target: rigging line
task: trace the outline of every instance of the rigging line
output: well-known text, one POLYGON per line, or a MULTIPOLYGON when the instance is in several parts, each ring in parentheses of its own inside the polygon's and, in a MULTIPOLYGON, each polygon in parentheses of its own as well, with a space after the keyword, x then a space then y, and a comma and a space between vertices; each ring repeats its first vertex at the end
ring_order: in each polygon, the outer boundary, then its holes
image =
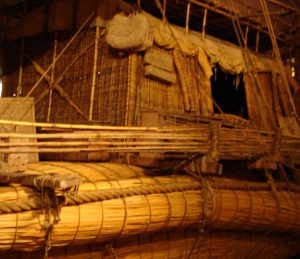
POLYGON ((281 57, 280 53, 275 34, 274 30, 270 16, 267 4, 265 0, 260 0, 260 3, 264 16, 268 29, 269 33, 272 43, 276 58, 280 71, 286 90, 285 96, 286 94, 288 98, 292 109, 293 110, 292 115, 294 115, 297 121, 298 125, 300 125, 299 119, 295 105, 291 94, 287 76, 281 57))
MULTIPOLYGON (((251 82, 258 93, 261 93, 262 98, 266 108, 267 108, 269 115, 270 113, 271 118, 273 113, 268 103, 264 91, 262 91, 262 87, 258 77, 258 72, 256 69, 255 65, 254 65, 250 56, 249 51, 247 47, 243 42, 245 43, 245 38, 240 23, 238 14, 233 12, 231 17, 233 25, 240 47, 244 49, 243 54, 244 58, 246 59, 245 61, 245 65, 247 69, 247 71, 250 71, 249 75, 250 75, 251 82)), ((228 6, 229 4, 233 10, 233 4, 232 0, 227 0, 228 6)), ((277 123, 272 120, 271 119, 271 123, 274 124, 275 128, 276 128, 276 124, 277 123)))

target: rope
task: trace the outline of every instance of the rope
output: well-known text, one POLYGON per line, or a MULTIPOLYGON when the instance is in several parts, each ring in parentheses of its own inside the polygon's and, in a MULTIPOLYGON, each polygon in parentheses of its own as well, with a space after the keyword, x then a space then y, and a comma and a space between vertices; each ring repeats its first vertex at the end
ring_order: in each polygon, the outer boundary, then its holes
POLYGON ((149 185, 145 186, 128 188, 118 189, 112 189, 103 191, 99 191, 83 193, 77 194, 79 195, 66 196, 67 205, 76 205, 85 203, 101 201, 121 198, 135 196, 144 195, 159 194, 163 194, 175 192, 179 192, 191 190, 197 190, 201 189, 202 185, 197 182, 190 182, 192 183, 187 183, 159 185, 149 185))
MULTIPOLYGON (((91 191, 84 193, 73 194, 67 193, 57 196, 56 207, 77 205, 85 203, 101 201, 122 198, 126 195, 128 197, 139 195, 147 195, 163 193, 182 192, 192 190, 198 190, 202 189, 203 182, 191 182, 187 183, 174 183, 162 185, 143 185, 140 187, 135 187, 119 189, 99 190, 91 191)), ((20 199, 13 201, 0 202, 0 214, 11 213, 15 213, 33 210, 38 210, 42 208, 42 201, 38 193, 35 195, 28 199, 20 199)), ((263 183, 259 184, 250 182, 246 183, 238 183, 218 182, 211 180, 205 180, 210 187, 206 187, 212 190, 215 189, 229 189, 255 191, 267 191, 271 190, 270 185, 263 183)), ((300 192, 300 187, 290 183, 289 185, 282 183, 276 183, 276 191, 283 191, 288 190, 296 192, 300 192)))

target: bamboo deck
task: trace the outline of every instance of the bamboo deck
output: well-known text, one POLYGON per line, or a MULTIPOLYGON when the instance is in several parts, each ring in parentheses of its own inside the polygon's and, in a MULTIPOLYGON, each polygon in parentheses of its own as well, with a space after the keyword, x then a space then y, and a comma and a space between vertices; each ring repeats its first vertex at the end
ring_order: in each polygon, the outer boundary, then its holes
POLYGON ((136 152, 179 153, 196 153, 204 155, 208 154, 214 144, 219 154, 220 160, 253 160, 263 157, 268 156, 284 163, 291 161, 296 165, 300 163, 300 155, 299 151, 300 143, 300 138, 297 136, 288 136, 270 131, 263 131, 248 129, 244 129, 221 127, 219 123, 213 128, 211 124, 205 123, 200 123, 196 126, 174 126, 158 128, 156 127, 122 127, 71 125, 62 124, 32 123, 0 120, 0 124, 19 125, 70 128, 84 130, 67 133, 56 133, 26 134, 4 133, 0 134, 0 138, 13 138, 24 139, 24 142, 6 143, 0 143, 0 153, 52 153, 100 151, 117 152, 127 152, 132 153, 136 152), (37 143, 30 143, 25 139, 38 139, 37 143), (213 138, 214 138, 216 143, 212 144, 213 138))

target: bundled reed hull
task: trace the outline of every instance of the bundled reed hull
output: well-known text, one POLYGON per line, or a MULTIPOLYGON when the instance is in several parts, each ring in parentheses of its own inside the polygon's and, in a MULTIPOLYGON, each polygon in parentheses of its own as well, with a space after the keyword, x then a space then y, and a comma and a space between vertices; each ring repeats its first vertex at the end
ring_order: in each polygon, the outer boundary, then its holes
MULTIPOLYGON (((49 259, 62 259, 66 258, 79 259, 129 258, 219 258, 286 258, 294 255, 300 251, 299 244, 299 239, 292 237, 284 237, 272 234, 267 236, 255 233, 247 232, 227 232, 223 231, 199 233, 196 231, 188 231, 179 233, 172 232, 146 236, 137 236, 130 238, 113 241, 114 242, 100 244, 96 246, 88 246, 70 247, 63 249, 56 248, 49 251, 49 259)), ((44 258, 44 252, 38 252, 34 253, 20 253, 7 255, 2 257, 4 259, 15 259, 44 258)))
POLYGON ((49 209, 41 198, 40 192, 21 186, 13 186, 1 187, 0 222, 0 252, 37 250, 44 246, 45 242, 54 247, 62 247, 89 244, 111 240, 118 238, 176 228, 182 230, 195 227, 215 229, 249 230, 254 231, 299 234, 300 224, 298 218, 300 203, 299 187, 293 185, 289 187, 278 187, 276 195, 267 184, 246 183, 240 181, 206 177, 204 183, 195 181, 195 178, 188 176, 164 176, 150 177, 142 170, 124 165, 104 164, 40 163, 29 165, 29 172, 68 174, 77 171, 85 181, 79 188, 78 193, 65 196, 58 193, 65 205, 60 210, 59 215, 60 221, 54 222, 53 210, 49 209), (118 178, 111 178, 107 175, 116 171, 120 172, 118 178))

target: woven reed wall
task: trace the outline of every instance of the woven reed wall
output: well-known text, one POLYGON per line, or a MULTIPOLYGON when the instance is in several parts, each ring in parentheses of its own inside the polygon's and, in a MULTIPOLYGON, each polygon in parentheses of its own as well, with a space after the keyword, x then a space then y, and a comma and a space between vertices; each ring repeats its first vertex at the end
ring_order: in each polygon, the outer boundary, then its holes
MULTIPOLYGON (((90 29, 81 32, 55 65, 54 78, 54 85, 67 67, 68 69, 59 84, 70 98, 70 101, 74 103, 84 115, 79 114, 64 97, 57 91, 53 90, 53 100, 50 119, 50 122, 78 123, 87 121, 91 100, 91 92, 93 72, 94 57, 95 29, 90 29)), ((128 56, 120 57, 115 51, 111 50, 105 42, 104 37, 100 37, 98 47, 98 52, 96 72, 96 82, 93 114, 92 118, 94 122, 111 125, 125 125, 127 92, 128 70, 128 56)), ((54 49, 54 34, 47 34, 43 33, 32 37, 26 38, 25 43, 21 96, 25 96, 52 62, 54 49)), ((19 72, 18 68, 20 51, 17 47, 21 43, 13 42, 6 45, 6 68, 4 80, 5 96, 12 96, 17 93, 18 77, 19 72)), ((46 121, 48 112, 49 94, 45 93, 49 87, 49 79, 45 78, 33 93, 36 103, 36 117, 37 121, 46 121), (39 101, 39 98, 45 94, 44 98, 39 101)), ((58 32, 57 56, 66 45, 75 32, 58 32)), ((51 71, 47 74, 50 78, 51 71)))
POLYGON ((245 81, 246 95, 249 117, 253 126, 260 128, 266 129, 270 129, 274 130, 276 128, 275 126, 279 119, 279 117, 283 115, 283 105, 282 101, 286 101, 286 97, 283 92, 279 92, 278 85, 279 84, 278 79, 275 74, 264 72, 266 73, 259 73, 256 80, 253 76, 252 80, 248 74, 244 78, 245 81), (258 80, 261 87, 255 87, 254 84, 258 80))
MULTIPOLYGON (((175 84, 168 85, 156 80, 146 78, 143 73, 143 60, 140 60, 137 73, 139 78, 137 83, 138 87, 138 95, 139 107, 137 108, 139 112, 147 111, 170 112, 184 113, 185 112, 184 108, 183 97, 178 76, 178 72, 176 72, 177 76, 177 80, 175 84)), ((200 68, 197 57, 185 57, 182 66, 186 70, 189 84, 187 85, 190 98, 191 109, 191 113, 199 115, 207 115, 211 114, 209 107, 210 98, 211 94, 210 89, 206 89, 204 82, 205 78, 200 68)), ((154 47, 155 49, 160 51, 165 54, 172 55, 173 57, 173 51, 154 47)))
MULTIPOLYGON (((263 258, 287 258, 300 252, 299 243, 299 239, 294 237, 280 236, 272 234, 267 236, 251 232, 220 231, 199 233, 195 231, 187 231, 179 233, 174 232, 164 233, 146 236, 138 236, 119 240, 101 245, 93 246, 88 246, 70 247, 63 249, 52 248, 49 252, 49 259, 59 259, 66 258, 79 259, 86 258, 93 259, 116 258, 217 258, 226 258, 231 259, 242 258, 254 258, 258 259, 263 258)), ((44 255, 41 251, 36 253, 25 253, 2 255, 2 259, 15 259, 44 258, 44 255)))
POLYGON ((87 181, 79 187, 78 195, 65 197, 67 206, 62 207, 60 213, 60 220, 57 224, 53 224, 51 235, 47 237, 47 230, 45 205, 41 204, 39 193, 29 188, 17 186, 1 187, 0 220, 0 251, 31 251, 39 249, 43 246, 46 240, 51 240, 50 244, 54 247, 88 244, 107 241, 117 238, 177 228, 183 230, 188 228, 205 227, 211 229, 248 231, 255 231, 263 235, 278 233, 291 236, 298 235, 300 229, 299 214, 300 202, 299 192, 291 186, 271 191, 270 185, 258 183, 207 177, 206 180, 210 183, 211 189, 189 176, 164 176, 148 177, 146 172, 134 167, 110 164, 94 164, 60 163, 47 163, 31 164, 27 173, 38 172, 42 173, 79 174, 87 181), (109 179, 108 175, 112 172, 117 176, 115 171, 120 171, 117 179, 109 179))

